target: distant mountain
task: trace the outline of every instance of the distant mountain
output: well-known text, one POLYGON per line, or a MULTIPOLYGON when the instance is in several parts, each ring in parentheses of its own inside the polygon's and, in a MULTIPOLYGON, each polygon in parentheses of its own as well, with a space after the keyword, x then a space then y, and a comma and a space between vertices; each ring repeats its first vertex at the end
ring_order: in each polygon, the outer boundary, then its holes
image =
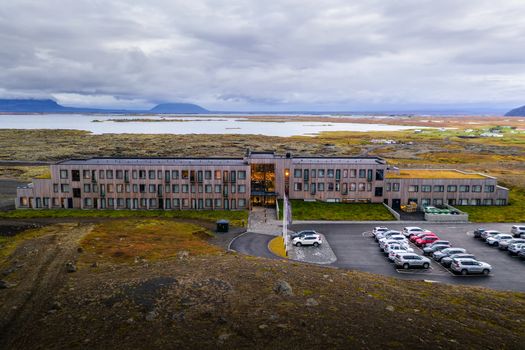
POLYGON ((111 113, 133 113, 137 114, 152 113, 209 113, 209 111, 195 104, 181 103, 170 103, 160 104, 149 110, 122 110, 86 108, 76 107, 66 107, 59 104, 55 101, 50 99, 0 99, 0 112, 25 113, 111 113))
POLYGON ((165 104, 160 104, 151 109, 150 112, 155 113, 209 113, 209 111, 199 106, 194 104, 184 103, 163 103, 165 104))
POLYGON ((522 106, 511 110, 504 115, 506 116, 525 116, 525 106, 522 106))

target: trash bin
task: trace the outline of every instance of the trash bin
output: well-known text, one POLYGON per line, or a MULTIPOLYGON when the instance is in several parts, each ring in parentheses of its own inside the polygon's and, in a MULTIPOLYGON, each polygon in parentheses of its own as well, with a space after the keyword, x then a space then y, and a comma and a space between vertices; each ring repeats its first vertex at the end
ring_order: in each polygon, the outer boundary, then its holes
POLYGON ((217 226, 217 232, 228 232, 229 230, 229 221, 223 219, 216 222, 217 226))

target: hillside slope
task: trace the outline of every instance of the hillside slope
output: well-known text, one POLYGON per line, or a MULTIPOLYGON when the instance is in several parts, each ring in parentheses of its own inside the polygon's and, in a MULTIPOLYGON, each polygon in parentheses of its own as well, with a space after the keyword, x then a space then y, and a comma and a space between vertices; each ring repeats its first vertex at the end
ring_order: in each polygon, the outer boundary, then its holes
POLYGON ((511 110, 504 115, 506 116, 525 116, 525 106, 522 106, 511 110))

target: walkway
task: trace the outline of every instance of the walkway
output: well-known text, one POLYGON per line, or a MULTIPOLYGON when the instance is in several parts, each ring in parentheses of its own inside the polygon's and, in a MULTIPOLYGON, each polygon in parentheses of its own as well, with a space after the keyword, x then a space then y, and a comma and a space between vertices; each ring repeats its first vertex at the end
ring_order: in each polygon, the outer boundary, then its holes
POLYGON ((248 223, 248 227, 247 231, 250 232, 276 236, 282 234, 282 222, 276 219, 276 210, 273 208, 257 207, 253 207, 249 214, 248 223))

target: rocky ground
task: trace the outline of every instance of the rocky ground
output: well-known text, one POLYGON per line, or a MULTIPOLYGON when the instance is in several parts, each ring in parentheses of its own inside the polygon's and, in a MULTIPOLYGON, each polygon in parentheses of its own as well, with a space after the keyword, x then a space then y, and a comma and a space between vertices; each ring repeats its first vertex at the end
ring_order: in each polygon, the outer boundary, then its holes
POLYGON ((525 338, 523 331, 525 303, 525 294, 499 292, 476 288, 457 287, 413 281, 403 281, 362 273, 307 265, 287 261, 256 258, 225 252, 207 255, 195 255, 181 250, 175 258, 159 260, 138 259, 128 264, 113 264, 102 259, 86 264, 82 257, 87 253, 78 242, 93 230, 93 223, 48 225, 37 238, 24 241, 2 266, 4 284, 0 290, 0 349, 42 349, 75 348, 106 349, 283 348, 520 348, 525 338))

